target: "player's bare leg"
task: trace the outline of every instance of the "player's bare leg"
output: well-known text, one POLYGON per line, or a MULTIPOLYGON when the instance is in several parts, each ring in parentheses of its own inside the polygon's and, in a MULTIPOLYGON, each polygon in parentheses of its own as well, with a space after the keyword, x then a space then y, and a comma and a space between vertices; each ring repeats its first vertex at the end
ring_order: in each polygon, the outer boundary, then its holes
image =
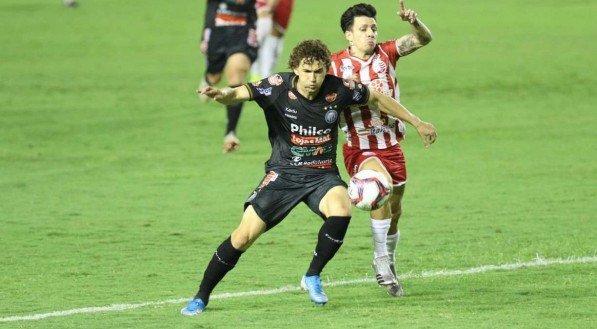
MULTIPOLYGON (((391 206, 389 202, 380 208, 370 211, 370 222, 374 247, 374 254, 373 267, 375 271, 378 284, 384 286, 389 286, 397 283, 396 278, 390 268, 390 261, 387 249, 387 236, 391 223, 391 206)), ((373 170, 378 172, 385 176, 390 183, 392 180, 390 175, 380 160, 376 157, 371 157, 364 161, 360 166, 359 171, 366 170, 373 170)))
MULTIPOLYGON (((249 72, 251 64, 249 57, 243 53, 237 53, 230 56, 226 62, 225 71, 226 78, 229 86, 234 87, 241 85, 245 82, 249 72)), ((223 152, 226 153, 232 152, 239 148, 240 144, 236 131, 243 104, 242 102, 237 104, 227 106, 227 124, 223 147, 223 152)))
POLYGON ((259 236, 265 232, 266 228, 265 222, 257 215, 252 206, 248 206, 244 213, 240 224, 224 242, 218 247, 206 269, 198 291, 194 298, 181 310, 181 314, 188 316, 192 316, 197 315, 203 312, 209 302, 209 298, 213 290, 228 272, 233 269, 243 252, 247 250, 259 236))
POLYGON ((310 299, 317 305, 323 305, 328 302, 328 297, 323 291, 321 283, 320 274, 324 267, 334 256, 341 246, 350 222, 351 214, 351 205, 346 188, 343 186, 337 186, 330 189, 321 200, 319 204, 319 209, 326 219, 319 232, 318 239, 313 258, 307 271, 301 281, 301 287, 309 292, 310 299))

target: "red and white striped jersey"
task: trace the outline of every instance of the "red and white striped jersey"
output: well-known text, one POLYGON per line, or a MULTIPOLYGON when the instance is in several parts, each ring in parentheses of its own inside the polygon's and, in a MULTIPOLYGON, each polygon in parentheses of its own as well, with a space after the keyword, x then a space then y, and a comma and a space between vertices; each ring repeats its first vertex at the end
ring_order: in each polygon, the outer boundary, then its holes
MULTIPOLYGON (((352 79, 368 86, 370 90, 390 96, 399 101, 400 94, 396 76, 396 63, 400 56, 397 49, 395 39, 382 43, 378 43, 372 56, 365 60, 350 55, 348 49, 335 53, 331 57, 331 66, 328 73, 346 79, 352 79)), ((406 131, 404 123, 396 118, 369 106, 361 106, 359 107, 351 107, 350 111, 344 111, 344 115, 341 117, 340 126, 346 137, 348 146, 363 149, 385 149, 396 144, 403 139, 406 131)))

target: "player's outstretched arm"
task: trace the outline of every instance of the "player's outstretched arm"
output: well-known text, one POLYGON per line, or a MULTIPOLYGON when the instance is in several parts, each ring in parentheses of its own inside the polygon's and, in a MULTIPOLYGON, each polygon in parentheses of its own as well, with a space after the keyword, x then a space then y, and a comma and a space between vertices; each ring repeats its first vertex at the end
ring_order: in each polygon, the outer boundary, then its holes
POLYGON ((411 33, 401 37, 396 40, 396 45, 399 52, 400 56, 405 56, 428 44, 432 39, 431 31, 417 18, 417 13, 412 10, 405 7, 403 0, 400 0, 400 11, 396 14, 404 21, 408 21, 411 25, 411 33))
POLYGON ((374 92, 370 92, 368 103, 368 105, 375 107, 386 113, 387 113, 415 127, 424 144, 425 147, 427 147, 435 142, 437 135, 435 127, 431 124, 423 121, 404 107, 394 99, 386 95, 374 92))
POLYGON ((227 87, 220 89, 210 86, 197 90, 197 93, 205 95, 215 100, 224 105, 229 105, 241 102, 250 100, 250 94, 246 86, 242 85, 234 88, 227 87))

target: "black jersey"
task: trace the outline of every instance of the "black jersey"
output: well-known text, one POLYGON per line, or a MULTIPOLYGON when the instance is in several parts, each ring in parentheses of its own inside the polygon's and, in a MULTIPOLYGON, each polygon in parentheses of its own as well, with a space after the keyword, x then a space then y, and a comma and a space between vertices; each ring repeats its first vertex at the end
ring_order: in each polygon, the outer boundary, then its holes
POLYGON ((256 0, 208 0, 205 17, 205 28, 208 28, 212 30, 219 28, 225 28, 229 27, 233 28, 241 28, 245 27, 251 29, 255 29, 256 22, 257 18, 255 6, 256 0))
POLYGON ((256 101, 264 111, 268 127, 268 134, 272 149, 271 157, 266 164, 266 171, 278 168, 298 168, 306 170, 310 168, 337 170, 336 163, 336 155, 338 135, 338 124, 339 116, 352 105, 366 104, 370 95, 368 89, 365 85, 333 76, 326 75, 319 93, 314 100, 309 100, 301 95, 296 89, 296 75, 292 73, 279 73, 265 79, 251 83, 246 85, 250 92, 251 99, 256 101))

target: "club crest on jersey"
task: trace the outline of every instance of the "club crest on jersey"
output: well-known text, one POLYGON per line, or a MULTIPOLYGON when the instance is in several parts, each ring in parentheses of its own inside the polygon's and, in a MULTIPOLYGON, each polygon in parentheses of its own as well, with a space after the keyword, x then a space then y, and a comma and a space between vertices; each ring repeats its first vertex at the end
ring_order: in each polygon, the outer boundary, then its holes
POLYGON ((327 112, 326 111, 325 117, 325 121, 330 124, 335 123, 338 117, 338 112, 334 111, 336 110, 331 110, 327 112))
POLYGON ((379 55, 375 55, 375 57, 372 62, 372 70, 378 74, 384 74, 387 70, 387 65, 381 60, 379 55))
POLYGON ((297 100, 297 98, 292 91, 289 91, 288 93, 288 97, 292 100, 297 100))
POLYGON ((273 75, 268 78, 268 82, 272 85, 274 86, 278 86, 282 84, 283 83, 283 79, 282 78, 279 74, 274 74, 276 75, 273 75))
POLYGON ((266 96, 270 96, 272 92, 272 87, 268 87, 270 88, 256 88, 259 93, 266 96))
POLYGON ((327 95, 326 94, 325 98, 328 103, 331 103, 336 100, 337 96, 337 93, 331 93, 327 95))

